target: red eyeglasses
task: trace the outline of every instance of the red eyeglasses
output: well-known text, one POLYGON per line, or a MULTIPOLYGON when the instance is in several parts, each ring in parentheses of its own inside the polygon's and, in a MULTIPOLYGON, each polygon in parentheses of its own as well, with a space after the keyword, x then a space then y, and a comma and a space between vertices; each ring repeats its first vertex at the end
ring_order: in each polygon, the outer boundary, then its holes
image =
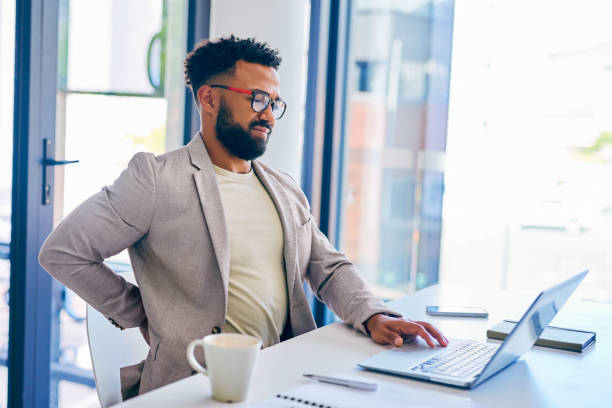
POLYGON ((264 91, 256 90, 253 91, 249 90, 241 89, 223 85, 213 84, 214 85, 207 85, 214 88, 219 88, 242 93, 248 94, 252 96, 251 103, 251 107, 253 111, 259 113, 264 111, 271 103, 271 107, 273 115, 278 121, 283 115, 287 106, 285 102, 281 99, 272 100, 270 95, 264 91))

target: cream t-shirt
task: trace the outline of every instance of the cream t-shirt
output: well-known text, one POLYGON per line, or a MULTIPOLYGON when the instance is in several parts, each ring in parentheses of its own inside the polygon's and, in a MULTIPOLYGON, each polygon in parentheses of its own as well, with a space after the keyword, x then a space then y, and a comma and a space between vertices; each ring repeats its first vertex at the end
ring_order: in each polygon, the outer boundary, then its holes
POLYGON ((230 255, 230 271, 227 313, 223 332, 234 332, 252 335, 261 339, 265 347, 278 343, 286 321, 288 304, 283 251, 283 231, 279 215, 271 198, 255 174, 253 170, 246 174, 235 173, 213 165, 219 185, 227 225, 230 255))

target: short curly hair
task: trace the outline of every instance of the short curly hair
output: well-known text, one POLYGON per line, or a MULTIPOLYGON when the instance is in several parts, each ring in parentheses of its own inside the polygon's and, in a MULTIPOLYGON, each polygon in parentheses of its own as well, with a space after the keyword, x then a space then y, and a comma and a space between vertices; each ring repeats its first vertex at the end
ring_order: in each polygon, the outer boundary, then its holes
POLYGON ((241 60, 259 64, 277 69, 282 60, 277 51, 269 48, 267 43, 257 42, 254 38, 240 39, 231 34, 231 36, 214 40, 201 40, 186 57, 184 62, 185 74, 185 83, 191 90, 197 102, 197 90, 211 78, 220 74, 229 74, 233 73, 237 61, 241 60))

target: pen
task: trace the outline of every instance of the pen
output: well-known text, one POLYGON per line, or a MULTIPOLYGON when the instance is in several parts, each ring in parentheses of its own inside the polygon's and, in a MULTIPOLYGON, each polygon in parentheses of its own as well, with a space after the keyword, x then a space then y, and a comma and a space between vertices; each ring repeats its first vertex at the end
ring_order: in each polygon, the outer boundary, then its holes
POLYGON ((377 388, 377 384, 373 383, 357 381, 342 379, 333 377, 323 376, 311 374, 303 374, 303 376, 316 381, 337 385, 344 386, 351 388, 369 391, 375 391, 377 388))

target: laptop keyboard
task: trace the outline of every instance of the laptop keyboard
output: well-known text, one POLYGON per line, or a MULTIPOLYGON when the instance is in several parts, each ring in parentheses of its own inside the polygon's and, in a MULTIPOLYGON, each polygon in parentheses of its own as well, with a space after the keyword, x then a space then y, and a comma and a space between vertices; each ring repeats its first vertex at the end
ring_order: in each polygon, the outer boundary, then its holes
POLYGON ((480 373, 499 347, 497 344, 470 342, 462 342, 454 346, 448 346, 450 348, 411 369, 411 371, 423 372, 430 374, 437 374, 458 377, 471 377, 480 373))

